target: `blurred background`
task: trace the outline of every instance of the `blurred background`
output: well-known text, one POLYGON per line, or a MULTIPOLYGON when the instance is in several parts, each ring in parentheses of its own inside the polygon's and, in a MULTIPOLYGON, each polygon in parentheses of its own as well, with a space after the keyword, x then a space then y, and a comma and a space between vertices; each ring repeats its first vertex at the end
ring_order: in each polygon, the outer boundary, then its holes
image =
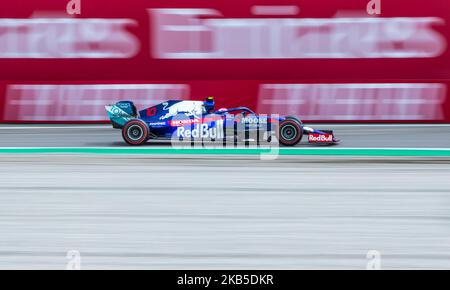
POLYGON ((78 268, 229 269, 370 268, 374 257, 382 257, 382 264, 374 268, 450 268, 450 202, 449 187, 450 125, 437 123, 450 123, 450 2, 446 0, 163 0, 3 0, 0 7, 0 124, 0 132, 0 269, 63 268, 79 253, 84 261, 78 268), (126 147, 119 133, 107 125, 82 123, 108 123, 104 105, 131 99, 140 109, 170 99, 201 100, 214 95, 218 107, 247 106, 260 113, 296 115, 318 129, 333 129, 341 142, 336 148, 308 148, 306 142, 288 150, 302 156, 281 156, 276 160, 259 160, 260 156, 232 155, 178 155, 156 142, 135 151, 126 147), (116 156, 103 154, 114 148, 122 153, 116 156), (34 153, 25 155, 7 155, 21 152, 34 153))
POLYGON ((218 107, 248 106, 260 112, 297 115, 307 121, 324 122, 450 122, 449 86, 450 82, 450 53, 448 47, 450 36, 450 2, 442 0, 383 0, 368 7, 369 0, 322 1, 312 0, 255 1, 145 0, 122 1, 116 0, 76 1, 22 0, 3 3, 0 13, 0 122, 106 122, 103 105, 125 99, 134 101, 138 107, 151 105, 169 99, 202 99, 207 96, 215 96, 218 107))

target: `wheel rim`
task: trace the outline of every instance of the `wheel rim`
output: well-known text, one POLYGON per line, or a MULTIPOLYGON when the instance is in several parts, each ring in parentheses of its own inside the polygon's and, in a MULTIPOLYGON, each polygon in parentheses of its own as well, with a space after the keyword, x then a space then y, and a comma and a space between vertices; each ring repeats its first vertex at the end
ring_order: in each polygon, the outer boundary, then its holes
POLYGON ((284 140, 289 141, 290 141, 294 140, 297 136, 297 129, 292 125, 286 125, 282 127, 281 134, 284 140))
POLYGON ((127 133, 128 136, 131 140, 136 141, 140 140, 143 137, 144 133, 142 129, 139 125, 133 125, 128 128, 127 133))

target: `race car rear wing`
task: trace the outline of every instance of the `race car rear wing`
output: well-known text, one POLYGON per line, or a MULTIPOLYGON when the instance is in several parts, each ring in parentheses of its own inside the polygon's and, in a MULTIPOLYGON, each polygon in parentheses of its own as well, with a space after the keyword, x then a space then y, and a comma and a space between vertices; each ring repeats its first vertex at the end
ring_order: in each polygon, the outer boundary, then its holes
POLYGON ((113 127, 117 129, 122 129, 125 125, 130 120, 138 117, 137 113, 136 108, 132 102, 128 101, 121 101, 113 105, 109 105, 105 106, 107 112, 113 127))

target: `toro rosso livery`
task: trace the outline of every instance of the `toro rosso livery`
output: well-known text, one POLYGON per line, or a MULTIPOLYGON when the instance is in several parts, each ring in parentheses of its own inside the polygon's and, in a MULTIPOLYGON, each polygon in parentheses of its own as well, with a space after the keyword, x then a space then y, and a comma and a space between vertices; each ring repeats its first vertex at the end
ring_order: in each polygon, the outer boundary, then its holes
POLYGON ((294 146, 302 140, 303 136, 307 134, 309 143, 330 145, 338 143, 332 131, 317 130, 304 126, 300 120, 292 116, 276 117, 265 115, 259 115, 246 107, 215 110, 214 99, 210 97, 203 101, 190 101, 170 100, 137 112, 136 108, 131 101, 121 101, 113 105, 109 105, 105 107, 114 128, 122 130, 122 135, 125 142, 131 145, 142 145, 150 139, 180 140, 208 140, 215 141, 220 140, 238 142, 247 142, 264 140, 270 142, 272 136, 276 136, 281 144, 288 146, 294 146))

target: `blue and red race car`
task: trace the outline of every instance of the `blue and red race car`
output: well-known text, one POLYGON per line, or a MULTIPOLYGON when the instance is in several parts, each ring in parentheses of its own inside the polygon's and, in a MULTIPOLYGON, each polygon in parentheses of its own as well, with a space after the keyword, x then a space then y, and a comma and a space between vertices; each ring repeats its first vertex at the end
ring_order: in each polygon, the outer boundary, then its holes
POLYGON ((122 130, 122 135, 125 142, 131 145, 142 145, 151 139, 162 140, 191 140, 230 141, 235 143, 242 142, 255 142, 259 144, 263 141, 270 142, 275 136, 283 146, 295 146, 301 141, 304 135, 308 135, 308 143, 331 145, 338 142, 331 130, 317 130, 305 126, 298 118, 290 116, 282 117, 271 115, 259 115, 246 107, 215 110, 214 98, 210 97, 203 101, 190 101, 170 100, 137 112, 135 105, 130 101, 121 101, 113 105, 109 105, 105 107, 114 128, 122 130))

